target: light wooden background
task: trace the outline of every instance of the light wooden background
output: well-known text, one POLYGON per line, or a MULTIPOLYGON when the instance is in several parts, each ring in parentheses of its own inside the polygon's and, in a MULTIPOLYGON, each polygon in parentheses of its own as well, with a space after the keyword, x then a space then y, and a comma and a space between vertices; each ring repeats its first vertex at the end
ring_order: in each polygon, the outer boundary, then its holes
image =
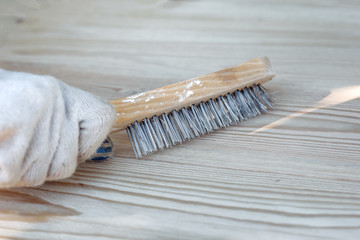
POLYGON ((136 161, 125 133, 115 134, 116 151, 114 160, 102 163, 89 162, 82 164, 72 178, 34 188, 0 191, 0 238, 9 239, 287 239, 360 239, 360 2, 333 0, 283 0, 171 1, 61 0, 57 1, 37 0, 24 1, 0 0, 0 68, 52 75, 66 82, 107 99, 113 99, 176 82, 241 63, 259 56, 268 56, 272 61, 277 77, 265 86, 275 93, 277 110, 237 126, 212 134, 160 153, 136 161))

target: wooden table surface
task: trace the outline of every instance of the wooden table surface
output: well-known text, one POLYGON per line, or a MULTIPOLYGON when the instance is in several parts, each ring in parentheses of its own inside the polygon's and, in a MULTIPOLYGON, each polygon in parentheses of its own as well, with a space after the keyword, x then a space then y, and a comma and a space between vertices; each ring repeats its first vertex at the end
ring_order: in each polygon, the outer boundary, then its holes
POLYGON ((126 96, 208 73, 261 56, 269 56, 278 76, 264 86, 275 93, 276 110, 240 125, 216 132, 157 154, 136 160, 125 132, 116 133, 112 137, 116 147, 114 160, 102 163, 88 162, 81 165, 73 177, 34 188, 13 189, 0 191, 0 238, 9 239, 287 239, 360 239, 360 24, 360 1, 314 0, 284 1, 280 0, 172 1, 153 0, 119 1, 113 0, 69 1, 32 0, 26 1, 0 0, 0 67, 5 69, 52 75, 72 85, 91 92, 108 100, 126 96))

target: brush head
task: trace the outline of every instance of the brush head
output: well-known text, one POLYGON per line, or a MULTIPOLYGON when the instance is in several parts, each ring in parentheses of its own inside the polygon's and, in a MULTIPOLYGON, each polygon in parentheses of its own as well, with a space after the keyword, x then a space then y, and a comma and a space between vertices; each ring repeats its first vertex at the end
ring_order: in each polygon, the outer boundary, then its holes
POLYGON ((255 84, 263 84, 271 79, 275 76, 268 58, 262 57, 244 63, 233 67, 226 68, 216 72, 194 78, 156 89, 119 99, 111 101, 118 113, 118 117, 113 127, 113 131, 123 130, 136 121, 141 121, 146 118, 151 118, 155 115, 161 116, 164 113, 169 113, 176 109, 180 109, 184 107, 188 107, 195 104, 217 98, 228 93, 232 93, 239 89, 244 89, 255 84))
POLYGON ((253 84, 252 86, 230 93, 195 104, 188 107, 184 107, 178 110, 174 110, 168 113, 164 113, 160 116, 156 115, 150 118, 146 118, 142 121, 136 121, 127 127, 126 130, 137 158, 141 158, 143 156, 184 142, 194 138, 214 131, 218 129, 227 127, 237 124, 242 121, 261 115, 274 107, 269 94, 266 89, 259 84, 253 84))
POLYGON ((269 96, 261 85, 270 80, 275 76, 268 58, 262 56, 239 65, 177 83, 124 98, 111 101, 117 111, 118 117, 113 127, 113 131, 126 130, 137 158, 180 143, 221 128, 230 126, 263 113, 273 106, 269 96))

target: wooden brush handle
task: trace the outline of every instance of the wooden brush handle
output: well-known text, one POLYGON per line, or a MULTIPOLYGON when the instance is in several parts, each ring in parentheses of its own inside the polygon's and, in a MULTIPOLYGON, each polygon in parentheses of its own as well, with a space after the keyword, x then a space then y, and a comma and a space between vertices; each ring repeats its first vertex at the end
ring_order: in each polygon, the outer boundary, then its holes
POLYGON ((128 125, 136 121, 140 121, 146 118, 150 118, 155 115, 159 115, 186 107, 214 98, 251 86, 254 84, 261 84, 272 79, 275 75, 272 70, 270 62, 267 57, 260 57, 234 67, 227 68, 207 75, 198 77, 171 85, 112 101, 110 103, 114 105, 118 114, 117 120, 113 128, 114 131, 126 129, 128 125))

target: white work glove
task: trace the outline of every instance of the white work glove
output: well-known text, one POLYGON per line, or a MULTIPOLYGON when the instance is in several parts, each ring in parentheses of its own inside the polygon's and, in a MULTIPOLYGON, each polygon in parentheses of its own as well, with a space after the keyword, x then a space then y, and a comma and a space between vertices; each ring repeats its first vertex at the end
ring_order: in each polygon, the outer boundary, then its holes
POLYGON ((6 71, 0 68, 0 188, 27 186, 37 186, 43 184, 47 180, 56 180, 66 178, 72 175, 79 163, 89 158, 101 144, 109 132, 116 116, 113 106, 84 91, 70 86, 50 76, 42 76, 25 73, 6 71))

